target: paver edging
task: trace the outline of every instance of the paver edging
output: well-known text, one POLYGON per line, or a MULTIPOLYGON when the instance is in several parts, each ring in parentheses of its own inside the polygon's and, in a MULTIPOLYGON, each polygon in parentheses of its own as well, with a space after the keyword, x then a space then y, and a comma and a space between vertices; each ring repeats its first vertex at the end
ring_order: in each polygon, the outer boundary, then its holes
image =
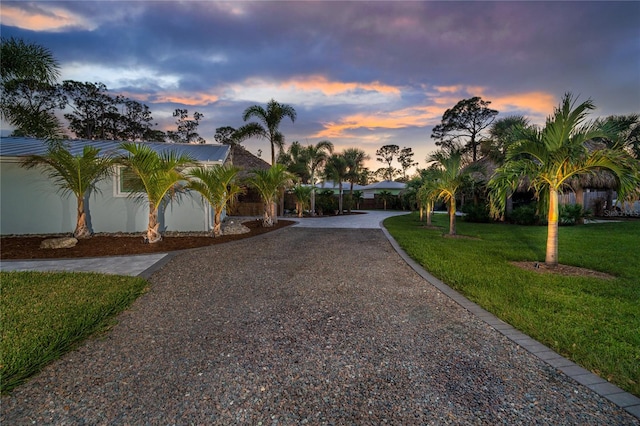
POLYGON ((609 382, 581 367, 511 326, 505 327, 500 324, 508 324, 470 300, 428 272, 405 252, 391 235, 381 222, 380 228, 387 239, 394 249, 407 264, 419 275, 429 283, 497 331, 545 363, 562 372, 581 386, 586 387, 636 417, 640 418, 640 399, 609 382))

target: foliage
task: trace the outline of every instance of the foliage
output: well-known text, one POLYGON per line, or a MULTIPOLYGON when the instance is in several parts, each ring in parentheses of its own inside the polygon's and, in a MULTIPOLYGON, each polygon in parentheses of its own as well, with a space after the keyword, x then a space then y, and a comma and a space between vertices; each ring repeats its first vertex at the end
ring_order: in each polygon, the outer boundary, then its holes
MULTIPOLYGON (((329 157, 333 152, 334 148, 333 144, 328 140, 323 140, 313 145, 311 144, 306 147, 306 154, 309 161, 310 182, 311 186, 316 184, 316 177, 325 164, 329 157)), ((313 216, 316 212, 315 197, 315 190, 311 194, 310 209, 313 216)))
POLYGON ((316 206, 319 214, 321 215, 329 213, 330 214, 338 210, 338 201, 331 190, 326 190, 318 192, 316 199, 316 206))
POLYGON ((352 209, 354 194, 353 185, 361 180, 364 167, 364 162, 369 159, 369 156, 362 150, 358 148, 346 148, 342 154, 347 164, 346 180, 350 183, 349 194, 347 206, 348 213, 350 214, 352 209))
POLYGON ((325 166, 324 174, 326 179, 331 180, 338 183, 339 190, 338 199, 338 214, 343 214, 343 183, 349 176, 349 165, 346 158, 343 154, 332 154, 328 159, 325 166))
POLYGON ((449 217, 449 235, 456 235, 456 197, 460 188, 464 183, 469 171, 463 168, 462 159, 462 151, 458 149, 454 149, 450 151, 443 150, 437 151, 429 156, 428 161, 433 162, 432 173, 431 178, 433 181, 430 192, 430 196, 443 201, 448 205, 449 217))
POLYGON ((245 192, 244 188, 237 184, 236 181, 240 169, 231 165, 216 165, 210 168, 200 167, 190 170, 187 175, 189 179, 188 188, 196 191, 214 208, 214 225, 212 231, 214 237, 222 235, 221 226, 221 216, 223 211, 226 207, 234 202, 238 195, 245 192))
POLYGON ((59 65, 49 49, 34 43, 26 43, 23 39, 11 38, 0 39, 0 55, 2 62, 0 69, 1 80, 0 101, 0 113, 11 125, 16 126, 12 135, 45 138, 59 138, 62 134, 62 126, 55 114, 55 110, 64 108, 66 101, 60 90, 55 83, 60 74, 59 65))
POLYGON ((266 139, 270 142, 271 148, 271 164, 276 165, 275 147, 278 147, 281 151, 284 146, 284 135, 279 131, 279 127, 282 121, 285 117, 289 117, 293 123, 296 119, 296 111, 292 106, 285 104, 281 104, 272 99, 267 104, 266 109, 259 105, 254 105, 247 108, 242 115, 245 122, 252 118, 256 118, 259 123, 250 123, 239 128, 236 134, 239 141, 254 137, 266 139))
POLYGON ((539 218, 537 213, 537 209, 535 204, 526 204, 515 207, 509 216, 509 220, 513 223, 519 225, 534 225, 539 223, 539 218))
POLYGON ((508 150, 517 140, 517 135, 516 129, 530 127, 529 119, 521 115, 513 115, 495 120, 489 128, 489 138, 482 140, 481 145, 481 154, 490 158, 491 160, 500 165, 504 162, 508 150))
POLYGON ((493 215, 498 218, 504 210, 508 194, 514 190, 526 176, 529 182, 529 186, 548 209, 547 217, 548 229, 547 250, 545 262, 549 267, 557 264, 558 250, 557 240, 558 216, 558 195, 573 177, 606 170, 614 175, 618 183, 618 191, 622 198, 626 193, 634 190, 639 182, 638 164, 625 150, 618 147, 589 151, 584 142, 598 138, 614 138, 617 128, 609 123, 585 123, 588 112, 594 108, 592 101, 588 100, 576 106, 572 94, 566 93, 553 115, 547 118, 545 127, 540 130, 533 128, 518 128, 518 141, 508 152, 505 164, 499 168, 490 182, 493 215))
POLYGON ((408 147, 403 147, 400 151, 397 159, 401 166, 402 173, 402 177, 403 181, 407 181, 407 170, 412 167, 418 165, 418 163, 413 161, 414 152, 412 152, 412 148, 408 147))
POLYGON ((381 200, 382 201, 384 210, 387 210, 387 207, 393 208, 394 207, 393 203, 395 202, 397 198, 394 194, 387 190, 383 190, 376 194, 377 198, 381 200))
POLYGON ((0 342, 0 384, 2 393, 9 392, 48 364, 73 348, 86 337, 111 325, 114 316, 125 309, 140 295, 145 291, 147 284, 142 278, 95 274, 79 273, 6 272, 0 272, 2 291, 0 295, 0 321, 2 325, 2 338, 0 342))
POLYGON ((231 145, 231 146, 239 144, 239 141, 237 140, 236 129, 229 126, 217 127, 214 137, 215 141, 220 144, 231 145))
POLYGON ((559 211, 559 225, 575 225, 579 223, 584 218, 589 215, 589 212, 583 209, 582 205, 578 204, 568 204, 560 206, 559 211))
POLYGON ((376 151, 376 159, 378 162, 385 163, 387 166, 380 171, 383 176, 384 180, 392 181, 397 170, 391 166, 393 161, 400 153, 400 149, 398 145, 385 145, 380 148, 376 151))
POLYGON ((478 147, 482 139, 482 131, 491 125, 499 111, 488 108, 491 101, 485 101, 478 97, 474 97, 469 99, 464 99, 460 101, 451 109, 447 109, 443 115, 441 124, 434 126, 431 137, 436 140, 436 145, 446 149, 450 149, 459 143, 466 141, 465 145, 465 151, 472 153, 472 161, 477 161, 477 155, 478 147))
POLYGON ((63 92, 68 101, 67 105, 72 111, 64 114, 69 123, 69 129, 79 138, 94 140, 99 139, 103 140, 136 141, 164 141, 164 132, 152 129, 153 118, 148 106, 122 96, 113 96, 109 94, 106 86, 102 83, 79 82, 70 80, 65 80, 62 85, 63 92))
POLYGON ((195 161, 191 156, 179 154, 174 150, 170 150, 159 153, 153 150, 148 145, 141 143, 125 142, 119 145, 125 153, 118 158, 118 162, 133 172, 137 178, 133 183, 135 187, 130 196, 139 198, 145 194, 149 207, 149 221, 147 229, 147 243, 158 243, 162 238, 159 228, 158 212, 162 204, 169 202, 177 196, 187 178, 183 172, 186 168, 194 165, 195 161))
POLYGON ((92 191, 99 191, 97 183, 111 175, 114 163, 114 159, 108 155, 101 155, 100 149, 88 145, 84 147, 81 155, 73 155, 63 143, 52 143, 44 155, 33 155, 26 158, 22 164, 26 168, 42 168, 63 196, 73 194, 77 201, 77 216, 74 238, 87 238, 91 236, 91 231, 87 226, 85 206, 85 197, 89 196, 92 191))
POLYGON ((298 217, 302 217, 304 212, 308 207, 310 203, 311 194, 314 190, 314 187, 310 186, 301 185, 297 185, 291 190, 296 200, 296 208, 298 217))
POLYGON ((467 203, 462 206, 461 210, 464 214, 463 220, 467 222, 484 223, 491 222, 492 218, 491 218, 489 206, 485 203, 481 203, 475 204, 471 203, 467 203))
POLYGON ((173 112, 173 117, 177 118, 176 124, 177 126, 177 131, 168 131, 167 134, 168 139, 175 143, 198 143, 202 144, 206 142, 197 132, 197 128, 201 119, 205 116, 198 112, 194 112, 192 120, 189 117, 187 109, 178 109, 173 112))
MULTIPOLYGON (((432 274, 500 318, 548 347, 628 391, 640 396, 640 334, 636 332, 640 327, 640 253, 637 249, 637 237, 640 233, 640 221, 616 222, 561 228, 560 238, 564 248, 560 260, 565 264, 610 273, 616 278, 606 279, 583 276, 567 276, 523 270, 510 262, 517 261, 536 262, 545 254, 541 248, 546 237, 542 228, 499 224, 479 224, 463 222, 459 224, 459 233, 475 237, 471 239, 442 238, 440 229, 421 229, 416 214, 388 218, 383 224, 407 253, 432 274)), ((445 215, 434 215, 434 223, 443 227, 447 224, 445 215)))
POLYGON ((290 185, 294 177, 291 173, 287 171, 285 166, 281 164, 275 164, 266 170, 258 169, 252 171, 252 175, 249 179, 249 184, 255 188, 259 193, 264 203, 263 227, 271 227, 277 219, 276 215, 275 204, 277 200, 279 191, 290 185))

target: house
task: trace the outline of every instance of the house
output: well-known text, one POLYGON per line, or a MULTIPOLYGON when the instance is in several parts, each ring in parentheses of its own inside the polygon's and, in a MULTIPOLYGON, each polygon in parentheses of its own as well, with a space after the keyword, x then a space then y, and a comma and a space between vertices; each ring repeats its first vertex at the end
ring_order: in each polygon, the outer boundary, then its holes
POLYGON ((363 187, 362 190, 364 199, 374 199, 376 195, 383 191, 387 191, 395 195, 399 195, 401 191, 406 188, 406 184, 401 182, 385 180, 385 181, 373 183, 363 187))
MULTIPOLYGON (((41 155, 46 153, 47 145, 44 140, 31 138, 2 137, 0 141, 0 235, 25 234, 62 234, 74 232, 76 222, 76 198, 72 195, 62 196, 41 168, 27 169, 21 166, 21 161, 30 155, 41 155)), ((121 172, 122 166, 116 166, 113 176, 99 183, 97 193, 90 194, 85 201, 89 227, 96 233, 113 233, 120 232, 133 233, 146 231, 148 223, 148 204, 139 198, 132 197, 121 172)), ((213 223, 213 213, 208 203, 203 201, 198 193, 185 193, 177 200, 162 208, 158 215, 162 231, 198 232, 209 231, 213 223)), ((176 144, 144 142, 158 152, 174 150, 192 156, 201 165, 208 166, 225 163, 231 148, 227 145, 211 144, 176 144)), ((86 144, 100 149, 102 153, 118 153, 119 141, 68 140, 64 141, 73 155, 80 154, 86 144)))

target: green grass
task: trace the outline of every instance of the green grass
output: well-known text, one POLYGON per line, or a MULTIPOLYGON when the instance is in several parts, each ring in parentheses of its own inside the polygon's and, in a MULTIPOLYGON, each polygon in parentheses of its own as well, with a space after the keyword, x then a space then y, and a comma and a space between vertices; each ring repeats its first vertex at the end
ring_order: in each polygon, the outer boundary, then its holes
POLYGON ((147 283, 144 279, 131 277, 83 273, 0 272, 1 293, 0 308, 1 339, 0 344, 0 389, 2 393, 7 393, 52 361, 71 349, 86 337, 113 324, 113 317, 126 308, 145 291, 147 283))
POLYGON ((415 214, 385 219, 385 226, 406 252, 432 274, 497 316, 545 345, 627 391, 640 396, 640 221, 615 222, 559 228, 559 263, 601 271, 614 275, 614 279, 560 276, 555 274, 541 274, 516 267, 510 261, 545 261, 546 227, 530 227, 500 224, 474 224, 457 220, 457 233, 475 239, 459 239, 443 238, 442 234, 448 232, 447 215, 435 215, 433 223, 442 229, 426 229, 415 214))

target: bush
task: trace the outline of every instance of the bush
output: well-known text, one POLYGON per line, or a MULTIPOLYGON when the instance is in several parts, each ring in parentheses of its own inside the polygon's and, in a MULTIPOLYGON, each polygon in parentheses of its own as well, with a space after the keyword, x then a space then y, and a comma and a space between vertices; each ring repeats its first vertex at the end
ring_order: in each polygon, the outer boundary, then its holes
POLYGON ((584 210, 580 204, 574 204, 570 205, 564 205, 560 206, 559 213, 559 225, 574 225, 580 222, 580 220, 587 216, 588 212, 584 210))
POLYGON ((527 205, 522 205, 513 209, 513 210, 509 217, 510 221, 516 224, 521 225, 534 225, 539 222, 539 218, 536 212, 536 208, 535 204, 531 204, 527 205))
POLYGON ((317 194, 315 204, 317 212, 320 215, 326 214, 333 215, 338 209, 338 202, 337 197, 334 196, 333 192, 329 190, 325 190, 317 194))
POLYGON ((464 204, 461 210, 465 213, 464 220, 468 222, 481 223, 486 223, 491 222, 490 212, 488 206, 484 203, 475 205, 473 204, 464 204))

